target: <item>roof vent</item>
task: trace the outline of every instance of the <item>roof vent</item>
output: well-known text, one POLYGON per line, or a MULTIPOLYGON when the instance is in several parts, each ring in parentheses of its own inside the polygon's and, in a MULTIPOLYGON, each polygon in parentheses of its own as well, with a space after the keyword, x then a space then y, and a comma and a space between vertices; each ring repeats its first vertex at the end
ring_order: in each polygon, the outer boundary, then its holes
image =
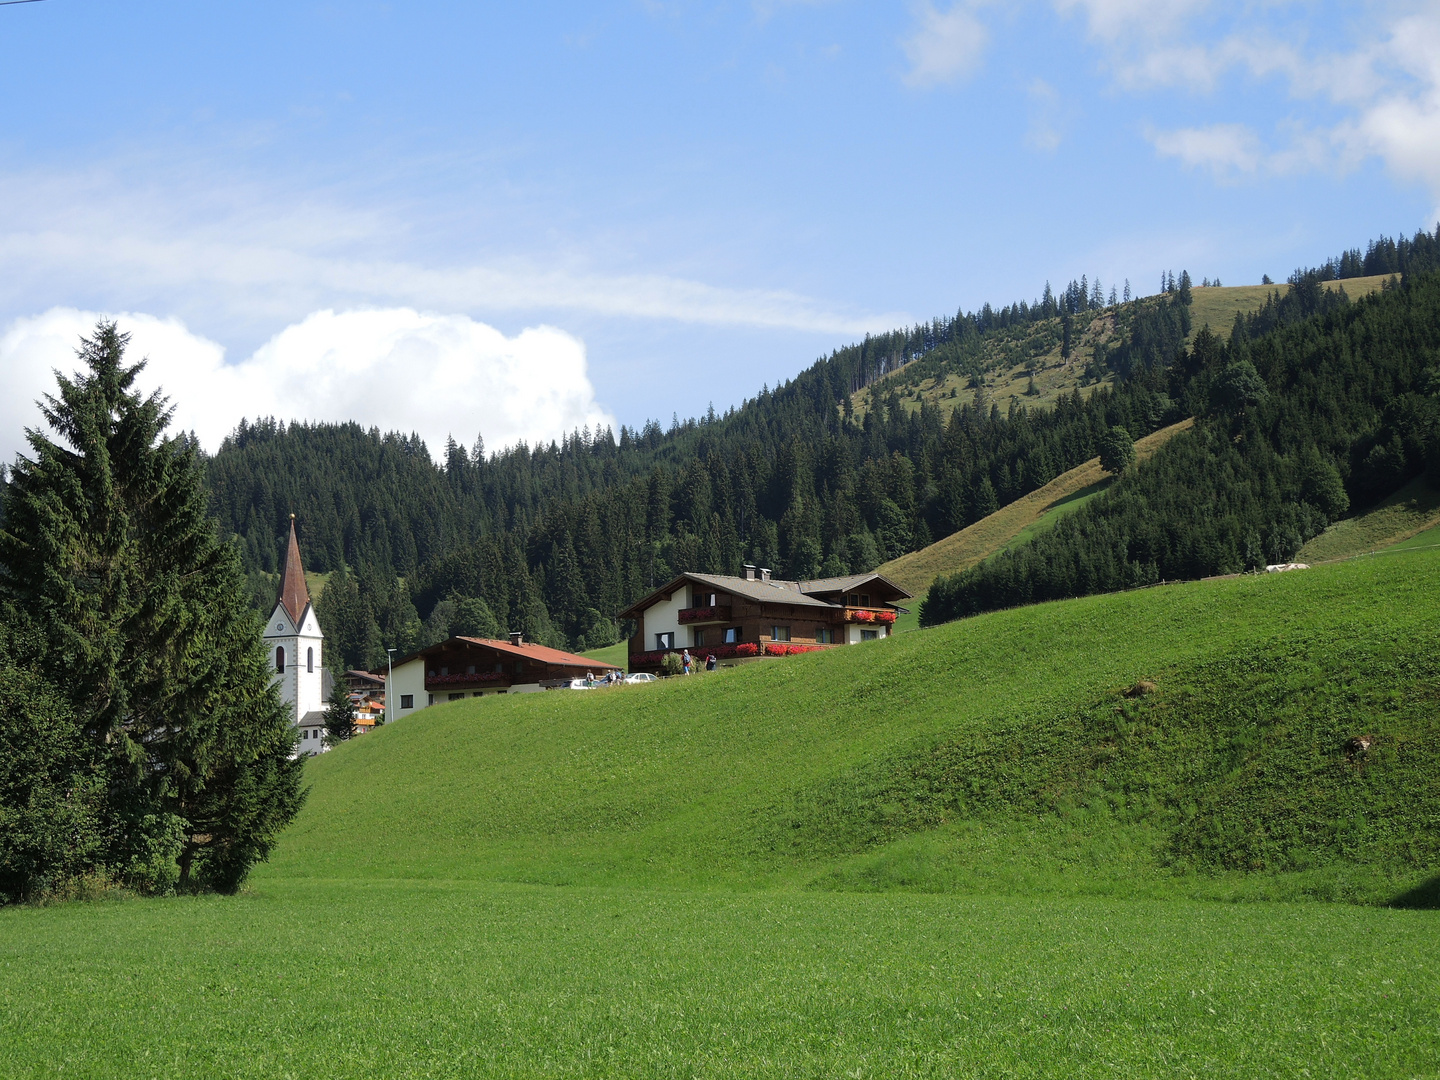
POLYGON ((518 647, 523 644, 523 636, 521 632, 510 632, 509 637, 510 645, 518 647))
POLYGON ((771 578, 771 570, 767 568, 760 568, 761 581, 765 582, 769 582, 771 578))
POLYGON ((756 566, 752 564, 744 564, 743 569, 743 576, 746 581, 753 581, 756 579, 756 566))

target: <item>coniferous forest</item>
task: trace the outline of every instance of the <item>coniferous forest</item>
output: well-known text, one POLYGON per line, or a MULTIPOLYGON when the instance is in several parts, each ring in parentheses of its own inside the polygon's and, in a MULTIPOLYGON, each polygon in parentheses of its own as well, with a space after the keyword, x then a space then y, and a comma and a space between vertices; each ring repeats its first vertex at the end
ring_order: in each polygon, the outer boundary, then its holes
POLYGON ((1238 317, 1227 343, 1205 329, 1168 363, 1136 371, 1133 382, 1166 387, 1198 421, 1196 428, 1171 440, 1144 466, 1125 473, 1105 494, 1030 543, 1006 551, 966 572, 937 580, 922 607, 922 622, 933 624, 981 611, 1174 580, 1253 570, 1292 559, 1305 542, 1352 509, 1372 505, 1421 474, 1440 489, 1440 272, 1407 273, 1396 285, 1355 303, 1321 289, 1311 276, 1249 318, 1238 317))
MULTIPOLYGON (((1396 242, 1384 239, 1290 276, 1291 289, 1237 324, 1234 346, 1201 329, 1189 350, 1191 278, 1166 274, 1159 295, 1127 303, 1084 280, 1035 301, 961 314, 838 349, 795 377, 726 412, 635 429, 578 431, 554 444, 486 450, 481 436, 469 447, 451 441, 433 458, 419 438, 343 424, 243 422, 206 465, 213 514, 240 550, 257 607, 269 608, 289 513, 297 513, 308 569, 331 575, 318 605, 329 639, 347 666, 379 667, 387 647, 405 650, 456 633, 524 632, 529 639, 572 648, 598 647, 621 638, 613 614, 680 569, 733 573, 749 561, 796 579, 865 571, 972 523, 1097 454, 1104 435, 1118 425, 1136 439, 1190 414, 1243 425, 1267 413, 1221 405, 1220 376, 1247 353, 1266 379, 1279 379, 1270 350, 1317 332, 1327 318, 1355 319, 1362 307, 1323 283, 1363 274, 1392 273, 1409 279, 1438 264, 1439 230, 1396 242), (1067 394, 1051 408, 996 407, 980 393, 947 415, 929 401, 913 408, 896 393, 897 380, 945 370, 981 376, 987 351, 1023 335, 1060 336, 1108 310, 1123 331, 1097 347, 1087 375, 1101 384, 1067 394), (875 406, 857 415, 851 395, 868 386, 875 406)), ((1127 561, 1126 571, 1053 587, 1085 590, 1250 564, 1311 533, 1339 504, 1296 503, 1291 485, 1238 517, 1223 555, 1127 561)), ((1311 442, 1359 505, 1386 486, 1372 469, 1355 465, 1346 442, 1374 436, 1387 405, 1380 399, 1344 421, 1346 434, 1311 442)), ((1219 435, 1208 418, 1203 432, 1170 452, 1158 468, 1219 435)), ((1098 507, 1047 543, 1054 544, 1102 511, 1098 507)), ((1128 478, 1106 508, 1139 482, 1128 478)), ((1257 452, 1243 441, 1230 454, 1257 452)))

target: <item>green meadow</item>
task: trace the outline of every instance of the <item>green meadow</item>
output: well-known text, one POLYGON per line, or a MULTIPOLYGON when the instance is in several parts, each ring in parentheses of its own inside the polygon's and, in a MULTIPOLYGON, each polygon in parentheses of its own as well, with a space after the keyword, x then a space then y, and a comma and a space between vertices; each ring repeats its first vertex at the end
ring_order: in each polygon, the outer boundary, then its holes
POLYGON ((1300 572, 1178 585, 1006 611, 865 645, 615 690, 494 697, 431 708, 310 762, 308 805, 240 897, 113 901, 0 910, 0 1076, 1378 1076, 1440 1076, 1440 549, 1420 548, 1300 572))

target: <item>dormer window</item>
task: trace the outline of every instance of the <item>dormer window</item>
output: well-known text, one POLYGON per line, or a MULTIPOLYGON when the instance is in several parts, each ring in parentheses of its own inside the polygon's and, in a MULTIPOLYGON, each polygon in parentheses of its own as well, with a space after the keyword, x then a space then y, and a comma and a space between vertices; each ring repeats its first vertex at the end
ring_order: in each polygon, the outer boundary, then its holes
POLYGON ((285 670, 285 651, 283 646, 276 648, 275 657, 275 669, 278 674, 284 674, 285 670))

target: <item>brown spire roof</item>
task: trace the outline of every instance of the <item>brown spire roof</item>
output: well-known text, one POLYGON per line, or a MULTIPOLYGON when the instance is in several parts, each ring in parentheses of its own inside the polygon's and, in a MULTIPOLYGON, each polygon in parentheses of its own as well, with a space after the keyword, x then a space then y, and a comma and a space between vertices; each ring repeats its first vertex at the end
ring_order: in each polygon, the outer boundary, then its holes
POLYGON ((304 612, 311 604, 305 580, 295 528, 295 517, 292 513, 289 543, 282 578, 280 594, 278 602, 283 606, 297 629, 304 612))

